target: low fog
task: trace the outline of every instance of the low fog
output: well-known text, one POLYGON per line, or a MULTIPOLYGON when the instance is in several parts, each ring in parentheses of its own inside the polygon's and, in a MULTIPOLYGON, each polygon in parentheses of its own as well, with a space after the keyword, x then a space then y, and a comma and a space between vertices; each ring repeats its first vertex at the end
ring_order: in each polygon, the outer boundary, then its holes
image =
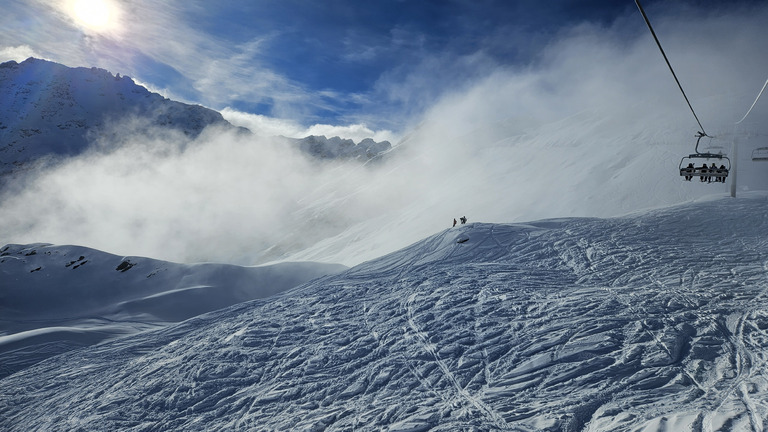
MULTIPOLYGON (((314 260, 352 265, 394 250, 452 225, 453 219, 464 215, 472 222, 517 222, 574 216, 607 217, 683 202, 714 194, 727 196, 731 185, 684 182, 677 173, 680 159, 694 151, 698 126, 639 14, 622 17, 609 28, 586 24, 566 30, 528 67, 489 69, 483 79, 447 93, 418 120, 384 159, 373 163, 312 160, 264 131, 254 130, 254 136, 236 135, 210 128, 193 142, 137 131, 122 145, 97 142, 86 156, 61 161, 28 178, 25 184, 2 198, 0 238, 4 244, 40 242, 83 245, 118 254, 139 255, 180 262, 216 261, 252 265, 275 260, 314 260)), ((725 151, 738 166, 737 192, 768 188, 768 165, 750 161, 752 149, 768 145, 768 99, 760 100, 744 123, 735 124, 747 111, 768 76, 768 59, 764 54, 768 5, 708 15, 692 10, 657 12, 650 18, 709 137, 702 140, 700 150, 725 151), (734 140, 738 146, 738 157, 733 157, 734 140)))

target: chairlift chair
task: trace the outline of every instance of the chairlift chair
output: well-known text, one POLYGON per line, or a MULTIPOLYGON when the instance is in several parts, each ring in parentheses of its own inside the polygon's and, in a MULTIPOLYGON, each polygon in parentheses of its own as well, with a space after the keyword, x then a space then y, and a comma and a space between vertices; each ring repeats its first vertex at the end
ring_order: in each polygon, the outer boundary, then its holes
POLYGON ((682 176, 689 180, 693 177, 702 177, 721 178, 724 180, 728 176, 731 167, 730 160, 727 156, 721 154, 711 153, 696 153, 682 158, 679 165, 680 176, 682 176), (704 159, 707 163, 711 159, 716 159, 721 161, 718 165, 725 166, 725 168, 716 168, 697 166, 696 159, 704 159), (689 168, 689 164, 694 165, 689 168))
POLYGON ((752 153, 752 160, 755 161, 768 161, 768 147, 759 147, 761 148, 756 148, 752 153))
POLYGON ((721 178, 723 183, 730 172, 731 166, 730 159, 722 153, 716 153, 708 152, 702 153, 698 151, 699 140, 706 135, 700 132, 697 140, 695 149, 696 153, 683 157, 680 162, 679 167, 680 176, 684 177, 686 180, 690 180, 694 177, 708 177, 716 180, 721 178), (716 159, 722 161, 718 164, 725 167, 720 169, 720 167, 712 168, 708 166, 696 166, 696 160, 703 159, 707 162, 711 159, 716 159))

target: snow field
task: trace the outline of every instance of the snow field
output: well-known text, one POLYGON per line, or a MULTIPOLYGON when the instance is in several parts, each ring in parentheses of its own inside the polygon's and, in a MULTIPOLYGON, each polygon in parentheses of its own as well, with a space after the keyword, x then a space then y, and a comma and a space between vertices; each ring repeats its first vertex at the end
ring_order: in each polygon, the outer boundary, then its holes
POLYGON ((314 278, 341 271, 343 266, 312 263, 285 263, 268 266, 248 267, 209 263, 185 265, 139 257, 122 257, 79 246, 56 246, 44 244, 8 245, 0 247, 0 361, 0 377, 8 375, 48 357, 73 349, 160 327, 241 302, 277 294, 314 278))
POLYGON ((761 430, 768 415, 768 381, 765 374, 768 321, 766 289, 768 201, 763 194, 734 199, 714 199, 611 219, 561 219, 518 224, 471 224, 448 229, 397 252, 307 284, 280 295, 240 304, 163 329, 56 356, 0 381, 0 427, 5 429, 180 430, 467 430, 562 431, 761 430))

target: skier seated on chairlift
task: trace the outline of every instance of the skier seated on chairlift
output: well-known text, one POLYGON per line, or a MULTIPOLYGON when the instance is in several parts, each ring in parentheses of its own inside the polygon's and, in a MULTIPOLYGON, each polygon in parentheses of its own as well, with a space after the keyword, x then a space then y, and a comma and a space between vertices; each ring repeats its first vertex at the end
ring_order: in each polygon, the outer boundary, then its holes
MULTIPOLYGON (((715 163, 712 163, 710 167, 709 168, 709 172, 710 174, 714 174, 717 173, 717 167, 715 163)), ((713 179, 713 177, 711 176, 707 177, 709 183, 711 183, 713 179)), ((716 177, 714 177, 715 182, 717 182, 720 180, 716 177)))
MULTIPOLYGON (((727 172, 728 172, 725 166, 726 165, 721 165, 719 169, 718 168, 717 173, 725 173, 727 177, 727 172)), ((726 177, 719 177, 715 180, 723 183, 725 183, 726 177)))
POLYGON ((461 224, 465 224, 467 222, 467 218, 464 216, 463 216, 460 218, 461 224))
POLYGON ((703 182, 707 181, 708 180, 708 176, 703 175, 707 173, 707 168, 708 170, 706 163, 703 163, 699 170, 702 174, 700 177, 700 181, 703 182))
POLYGON ((693 176, 692 173, 693 173, 695 168, 693 163, 689 163, 685 170, 685 172, 688 174, 684 177, 686 181, 691 181, 693 176))

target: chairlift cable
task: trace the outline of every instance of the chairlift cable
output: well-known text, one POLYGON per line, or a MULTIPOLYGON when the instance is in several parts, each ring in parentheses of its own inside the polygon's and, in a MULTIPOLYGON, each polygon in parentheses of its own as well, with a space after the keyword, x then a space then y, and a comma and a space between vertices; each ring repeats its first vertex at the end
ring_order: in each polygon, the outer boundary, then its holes
POLYGON ((701 129, 702 136, 707 136, 707 135, 687 96, 684 91, 682 86, 674 71, 670 62, 662 47, 660 42, 654 31, 648 18, 644 10, 640 4, 639 0, 634 0, 639 9, 649 29, 667 64, 693 115, 701 129))
POLYGON ((767 79, 764 85, 751 106, 747 112, 742 119, 735 123, 735 124, 739 124, 744 121, 751 112, 754 107, 764 91, 768 85, 768 79, 767 79))

